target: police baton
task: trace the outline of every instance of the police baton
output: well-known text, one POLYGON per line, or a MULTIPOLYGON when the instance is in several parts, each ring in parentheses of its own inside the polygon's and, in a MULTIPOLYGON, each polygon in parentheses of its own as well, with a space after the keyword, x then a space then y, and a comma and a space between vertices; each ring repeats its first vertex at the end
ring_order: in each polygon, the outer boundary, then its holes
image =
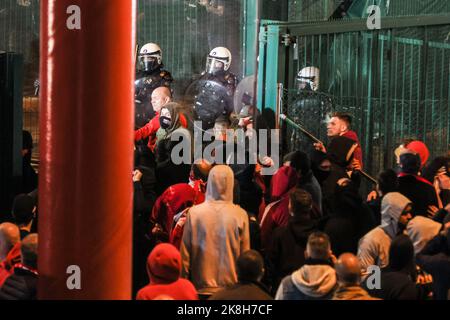
MULTIPOLYGON (((319 144, 325 145, 324 143, 300 125, 295 122, 289 118, 284 114, 280 114, 280 118, 287 123, 293 127, 297 129, 307 136, 310 139, 316 143, 321 143, 319 144)), ((361 173, 360 174, 368 180, 375 184, 377 184, 377 180, 363 170, 355 170, 361 173)))

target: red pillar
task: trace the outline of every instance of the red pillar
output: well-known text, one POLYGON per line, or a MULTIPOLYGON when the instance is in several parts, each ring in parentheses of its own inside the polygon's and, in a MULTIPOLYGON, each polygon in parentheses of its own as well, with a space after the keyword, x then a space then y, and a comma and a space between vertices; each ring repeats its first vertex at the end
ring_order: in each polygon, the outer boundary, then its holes
POLYGON ((135 0, 41 0, 41 100, 40 123, 41 144, 40 149, 41 160, 39 188, 39 255, 38 260, 40 276, 38 290, 39 299, 131 299, 132 218, 133 116, 134 112, 133 95, 135 32, 135 0), (81 273, 81 290, 70 290, 67 286, 67 268, 72 265, 80 266, 81 273), (67 11, 72 4, 80 7, 81 29, 69 30, 67 26, 68 19, 73 27, 76 11, 67 11))

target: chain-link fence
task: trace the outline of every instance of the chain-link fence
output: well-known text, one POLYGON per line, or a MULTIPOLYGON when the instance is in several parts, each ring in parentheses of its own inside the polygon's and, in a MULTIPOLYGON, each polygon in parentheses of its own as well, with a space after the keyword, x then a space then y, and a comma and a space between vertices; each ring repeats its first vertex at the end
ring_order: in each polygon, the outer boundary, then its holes
MULTIPOLYGON (((404 28, 393 31, 335 33, 301 37, 297 38, 297 45, 293 68, 299 71, 303 66, 314 65, 320 68, 320 95, 332 102, 332 109, 350 111, 355 118, 354 125, 365 151, 366 161, 374 172, 393 161, 392 150, 403 138, 422 138, 429 146, 433 155, 442 154, 449 146, 449 60, 450 32, 448 26, 404 28)), ((242 78, 244 0, 138 0, 137 37, 139 46, 149 41, 158 43, 162 46, 165 66, 175 77, 175 96, 181 96, 191 80, 205 69, 205 56, 213 47, 221 45, 227 46, 233 54, 232 72, 242 78)), ((1 0, 0 5, 0 51, 11 51, 24 54, 24 128, 32 133, 37 151, 39 143, 39 101, 35 98, 36 89, 34 84, 39 72, 39 0, 1 0)), ((399 1, 377 0, 352 1, 336 0, 262 0, 264 16, 292 21, 328 20, 341 6, 347 6, 347 17, 361 17, 367 15, 366 8, 372 4, 382 5, 384 16, 399 16, 450 12, 450 2, 435 0, 411 0, 399 1)), ((297 93, 292 86, 287 92, 287 105, 291 105, 297 93)), ((311 124, 306 115, 301 115, 305 124, 311 124)))
MULTIPOLYGON (((324 131, 326 114, 329 110, 349 112, 354 118, 353 129, 358 133, 363 149, 366 168, 375 174, 384 168, 394 166, 394 157, 393 150, 405 139, 421 139, 428 145, 432 156, 438 156, 446 153, 449 147, 450 48, 449 36, 450 26, 419 27, 368 32, 355 32, 302 36, 296 38, 297 45, 294 59, 297 70, 312 66, 320 68, 320 81, 319 90, 306 96, 294 88, 295 80, 290 78, 290 88, 285 92, 284 107, 286 112, 300 121, 308 128, 317 133, 321 139, 326 139, 324 131), (311 111, 312 105, 316 105, 316 112, 311 111), (323 127, 320 132, 317 127, 323 127)), ((291 144, 288 149, 296 147, 291 144)))
POLYGON ((221 46, 227 47, 233 55, 233 62, 230 70, 238 76, 242 76, 242 59, 241 44, 242 40, 241 27, 243 20, 242 14, 244 1, 236 0, 216 0, 212 1, 194 0, 164 0, 160 1, 150 0, 138 0, 138 19, 137 23, 138 35, 138 44, 141 46, 148 42, 158 43, 162 47, 165 67, 171 72, 175 79, 174 88, 176 98, 182 96, 189 84, 205 70, 207 54, 214 48, 221 46))

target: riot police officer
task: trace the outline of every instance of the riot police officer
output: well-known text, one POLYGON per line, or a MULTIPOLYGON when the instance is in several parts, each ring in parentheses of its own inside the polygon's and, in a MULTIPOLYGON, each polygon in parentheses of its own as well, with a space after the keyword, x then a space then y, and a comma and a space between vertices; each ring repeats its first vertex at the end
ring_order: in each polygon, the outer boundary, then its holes
POLYGON ((210 52, 207 58, 206 69, 202 74, 199 79, 194 82, 188 89, 186 95, 189 99, 193 99, 193 106, 196 117, 196 119, 202 122, 202 126, 204 130, 213 128, 216 120, 220 117, 228 117, 234 111, 233 98, 237 83, 237 79, 235 75, 229 71, 232 60, 231 52, 226 47, 217 47, 210 52))
MULTIPOLYGON (((296 91, 293 101, 288 111, 288 116, 296 122, 300 123, 314 135, 320 139, 326 139, 326 131, 322 123, 326 116, 333 111, 333 107, 331 99, 324 94, 319 94, 320 74, 320 70, 316 67, 310 66, 302 69, 298 72, 295 83, 296 91)), ((302 133, 295 129, 288 127, 289 147, 289 151, 301 150, 308 153, 314 149, 310 140, 306 138, 302 133)))
POLYGON ((163 86, 170 87, 173 80, 171 73, 163 69, 162 56, 161 48, 157 44, 151 43, 147 43, 141 49, 138 58, 138 64, 139 68, 136 76, 135 87, 135 104, 136 108, 135 121, 135 129, 138 129, 146 125, 155 114, 151 105, 151 95, 154 89, 163 86))

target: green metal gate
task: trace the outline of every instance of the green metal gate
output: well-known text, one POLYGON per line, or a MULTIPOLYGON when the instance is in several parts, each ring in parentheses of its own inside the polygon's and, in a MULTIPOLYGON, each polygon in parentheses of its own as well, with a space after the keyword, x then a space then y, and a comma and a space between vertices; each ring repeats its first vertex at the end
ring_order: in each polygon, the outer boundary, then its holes
MULTIPOLYGON (((402 140, 409 138, 423 140, 428 146, 432 156, 438 156, 448 151, 450 123, 449 115, 450 109, 450 15, 414 17, 382 18, 380 30, 368 30, 366 20, 336 21, 316 23, 287 23, 272 21, 263 21, 260 33, 260 65, 258 77, 259 108, 275 110, 279 96, 279 83, 283 85, 281 112, 288 112, 296 93, 294 82, 297 72, 304 67, 313 66, 320 68, 320 94, 332 100, 334 109, 351 113, 354 118, 353 128, 359 135, 363 149, 366 169, 374 174, 385 168, 394 167, 393 151, 402 140)), ((307 128, 312 119, 305 117, 302 122, 307 128)))

